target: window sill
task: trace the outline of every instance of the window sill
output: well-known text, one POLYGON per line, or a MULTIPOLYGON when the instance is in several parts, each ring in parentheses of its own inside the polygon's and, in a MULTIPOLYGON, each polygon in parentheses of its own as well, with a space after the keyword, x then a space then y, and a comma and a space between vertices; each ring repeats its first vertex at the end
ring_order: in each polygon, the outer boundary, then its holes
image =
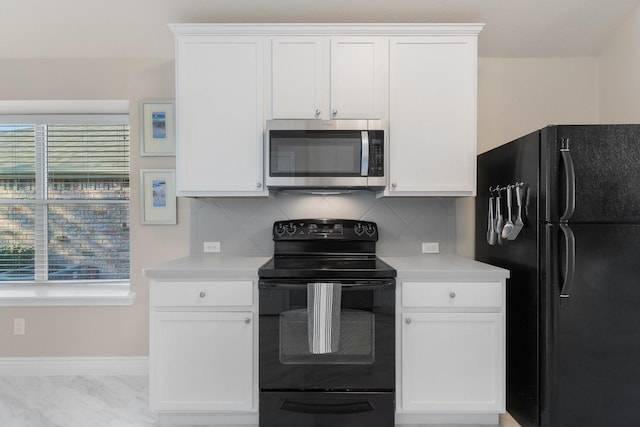
POLYGON ((105 283, 95 284, 71 284, 67 283, 42 285, 28 284, 22 284, 0 285, 0 307, 37 306, 127 306, 132 305, 135 299, 135 293, 130 292, 129 282, 118 282, 110 284, 105 283))

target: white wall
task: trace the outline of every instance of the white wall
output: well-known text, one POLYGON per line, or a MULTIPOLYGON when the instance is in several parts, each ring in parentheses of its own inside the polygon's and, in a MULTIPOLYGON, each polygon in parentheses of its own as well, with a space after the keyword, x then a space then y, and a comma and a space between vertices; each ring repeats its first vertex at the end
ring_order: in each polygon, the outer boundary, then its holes
POLYGON ((638 6, 622 25, 604 48, 600 57, 600 90, 599 94, 600 122, 605 123, 640 123, 640 6, 638 6))
POLYGON ((175 168, 175 159, 171 157, 140 158, 138 141, 139 131, 138 109, 140 100, 174 98, 174 65, 172 60, 165 60, 21 59, 0 60, 0 95, 3 100, 126 99, 130 101, 131 159, 131 277, 132 289, 137 295, 134 305, 122 307, 53 307, 31 308, 17 307, 0 309, 0 356, 142 356, 148 354, 148 282, 142 278, 142 268, 188 254, 189 218, 187 201, 179 201, 178 226, 141 226, 140 221, 138 176, 140 168, 175 168), (26 336, 13 336, 12 319, 17 317, 26 319, 26 336))

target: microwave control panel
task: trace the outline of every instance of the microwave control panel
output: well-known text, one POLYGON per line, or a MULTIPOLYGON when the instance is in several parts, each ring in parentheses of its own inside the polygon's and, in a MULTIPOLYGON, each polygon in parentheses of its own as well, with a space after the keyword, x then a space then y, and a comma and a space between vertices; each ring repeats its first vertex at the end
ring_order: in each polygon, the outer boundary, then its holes
POLYGON ((384 176, 384 138, 382 130, 373 130, 369 132, 370 145, 369 150, 369 163, 368 176, 376 177, 379 176, 384 176))

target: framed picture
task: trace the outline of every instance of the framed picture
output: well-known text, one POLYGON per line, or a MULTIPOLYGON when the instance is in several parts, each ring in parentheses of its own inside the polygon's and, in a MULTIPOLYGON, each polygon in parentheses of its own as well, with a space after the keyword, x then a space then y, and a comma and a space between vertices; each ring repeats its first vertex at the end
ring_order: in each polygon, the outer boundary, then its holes
POLYGON ((175 136, 174 101, 142 101, 140 108, 140 144, 141 156, 175 156, 176 151, 175 136))
POLYGON ((175 182, 175 169, 140 169, 141 197, 141 224, 177 224, 177 212, 175 182))

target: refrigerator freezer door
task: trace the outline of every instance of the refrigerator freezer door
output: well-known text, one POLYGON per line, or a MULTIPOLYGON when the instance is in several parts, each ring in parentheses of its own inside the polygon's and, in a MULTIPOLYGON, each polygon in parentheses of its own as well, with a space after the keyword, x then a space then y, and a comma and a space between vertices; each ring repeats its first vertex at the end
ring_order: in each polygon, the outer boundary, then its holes
POLYGON ((640 412, 637 407, 640 400, 640 288, 640 264, 637 256, 640 239, 640 225, 574 225, 570 227, 575 238, 575 272, 569 298, 560 298, 561 288, 566 267, 563 233, 559 226, 547 225, 551 245, 546 257, 548 264, 542 304, 546 311, 545 339, 547 350, 541 364, 543 384, 542 415, 542 427, 593 427, 610 426, 623 427, 640 426, 640 412))
POLYGON ((565 220, 571 223, 640 223, 640 131, 640 125, 564 125, 547 127, 541 130, 542 153, 541 162, 541 218, 547 222, 557 222, 565 220), (575 211, 563 219, 573 192, 575 199, 575 211), (568 158, 572 160, 574 177, 569 169, 568 158), (568 144, 568 150, 563 151, 563 144, 568 144), (575 186, 566 181, 574 180, 575 186))

